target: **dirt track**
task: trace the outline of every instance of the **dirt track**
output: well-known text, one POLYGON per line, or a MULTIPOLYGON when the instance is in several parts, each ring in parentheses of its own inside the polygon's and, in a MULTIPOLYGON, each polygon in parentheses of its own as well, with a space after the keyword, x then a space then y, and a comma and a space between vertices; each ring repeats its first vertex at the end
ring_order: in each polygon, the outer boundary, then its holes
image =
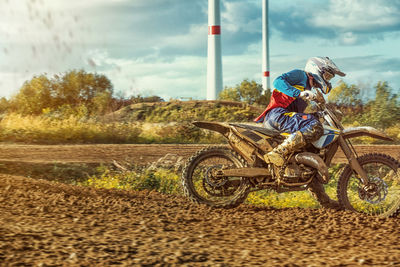
MULTIPOLYGON (((381 219, 344 212, 319 209, 286 209, 260 208, 244 205, 234 210, 218 210, 191 204, 181 197, 161 195, 156 193, 98 190, 16 176, 0 174, 0 266, 18 265, 45 266, 63 265, 68 266, 152 265, 223 266, 261 265, 266 266, 317 266, 400 265, 399 218, 381 219)), ((69 152, 74 150, 69 146, 58 152, 57 147, 35 146, 15 146, 8 150, 2 145, 0 149, 2 163, 14 160, 20 161, 71 160, 84 158, 98 162, 110 156, 110 146, 97 146, 98 152, 78 150, 75 154, 69 152)), ((161 153, 160 145, 152 154, 161 153)))
POLYGON ((234 210, 213 210, 204 206, 192 205, 182 198, 145 192, 122 192, 84 188, 15 176, 0 175, 0 264, 5 265, 24 264, 38 266, 61 265, 96 265, 100 266, 119 265, 127 265, 186 264, 190 266, 241 266, 245 265, 284 266, 317 266, 400 265, 399 219, 379 219, 341 212, 323 210, 258 208, 244 205, 234 210))
MULTIPOLYGON (((28 145, 0 144, 0 162, 18 162, 41 163, 63 162, 64 163, 109 163, 113 160, 121 161, 125 161, 136 164, 145 164, 156 160, 168 153, 178 155, 186 158, 207 145, 162 145, 158 144, 150 145, 134 145, 130 144, 124 145, 107 144, 101 145, 28 145)), ((370 146, 360 145, 355 147, 359 154, 372 153, 386 153, 397 159, 400 159, 400 146, 384 145, 370 146)), ((345 162, 344 154, 339 150, 337 155, 334 159, 334 162, 345 162)))

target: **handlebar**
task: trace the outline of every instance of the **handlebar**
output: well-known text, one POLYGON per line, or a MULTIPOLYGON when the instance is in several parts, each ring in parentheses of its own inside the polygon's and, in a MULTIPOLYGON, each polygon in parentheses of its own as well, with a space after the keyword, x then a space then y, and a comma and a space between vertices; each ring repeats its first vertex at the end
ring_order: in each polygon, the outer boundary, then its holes
POLYGON ((331 120, 332 120, 330 124, 335 127, 339 129, 343 129, 343 127, 341 124, 340 119, 336 116, 336 112, 329 107, 330 106, 326 104, 326 101, 323 94, 322 93, 318 87, 316 90, 316 97, 314 101, 315 102, 317 106, 319 111, 317 112, 321 117, 325 117, 325 115, 326 115, 332 119, 328 119, 331 120))
POLYGON ((314 101, 316 104, 318 108, 318 110, 322 111, 326 109, 326 101, 324 97, 324 96, 320 90, 321 89, 316 88, 315 91, 316 89, 316 96, 314 100, 314 101))

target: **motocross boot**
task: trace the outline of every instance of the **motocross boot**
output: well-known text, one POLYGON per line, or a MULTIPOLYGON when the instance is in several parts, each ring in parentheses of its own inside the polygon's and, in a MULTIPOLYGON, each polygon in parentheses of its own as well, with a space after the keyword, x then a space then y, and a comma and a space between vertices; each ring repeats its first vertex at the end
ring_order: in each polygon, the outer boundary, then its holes
POLYGON ((306 145, 306 142, 303 135, 300 131, 297 131, 284 140, 283 142, 268 153, 264 155, 264 158, 267 163, 271 163, 277 166, 283 166, 283 165, 285 161, 285 157, 289 154, 302 147, 306 145))

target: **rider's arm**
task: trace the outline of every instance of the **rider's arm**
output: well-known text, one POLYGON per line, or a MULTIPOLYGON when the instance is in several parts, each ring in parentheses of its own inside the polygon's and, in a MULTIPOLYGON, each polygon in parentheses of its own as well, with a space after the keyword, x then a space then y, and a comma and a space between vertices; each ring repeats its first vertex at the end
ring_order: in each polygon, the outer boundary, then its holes
POLYGON ((299 97, 301 90, 297 89, 292 85, 300 86, 304 88, 307 82, 307 76, 304 71, 296 69, 289 72, 283 74, 275 79, 273 83, 274 88, 283 93, 289 96, 294 97, 299 97))

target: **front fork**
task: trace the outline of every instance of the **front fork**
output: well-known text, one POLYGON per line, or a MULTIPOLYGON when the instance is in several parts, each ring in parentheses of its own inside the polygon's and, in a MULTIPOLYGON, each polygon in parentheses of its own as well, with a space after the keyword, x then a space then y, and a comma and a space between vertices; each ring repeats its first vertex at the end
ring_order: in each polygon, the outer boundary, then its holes
POLYGON ((358 175, 363 185, 368 185, 369 181, 367 175, 367 174, 358 161, 355 154, 346 141, 342 136, 339 136, 339 144, 341 148, 348 160, 351 167, 358 175))

